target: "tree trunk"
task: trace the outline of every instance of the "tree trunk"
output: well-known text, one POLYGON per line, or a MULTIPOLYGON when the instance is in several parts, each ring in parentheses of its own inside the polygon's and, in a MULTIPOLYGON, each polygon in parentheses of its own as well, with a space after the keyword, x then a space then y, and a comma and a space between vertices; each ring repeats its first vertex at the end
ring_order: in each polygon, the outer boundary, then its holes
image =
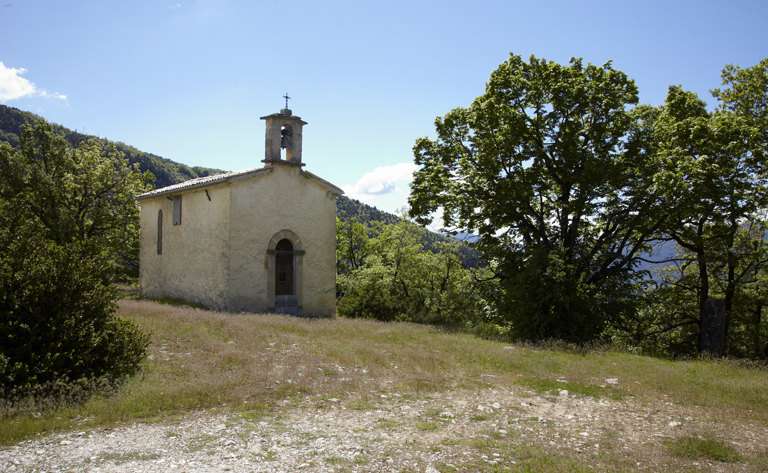
POLYGON ((701 323, 701 352, 708 353, 713 356, 721 356, 725 347, 725 320, 726 316, 725 303, 725 299, 709 298, 705 300, 701 323))
POLYGON ((754 326, 753 341, 754 357, 755 359, 760 358, 761 354, 760 338, 761 332, 761 318, 763 306, 763 302, 759 301, 756 305, 754 312, 754 326))
POLYGON ((707 302, 709 301, 709 285, 708 270, 706 260, 704 259, 703 250, 697 252, 697 258, 699 273, 699 292, 698 296, 699 302, 699 319, 700 341, 699 345, 700 351, 707 351, 705 347, 705 327, 709 327, 711 324, 709 319, 710 315, 707 302))

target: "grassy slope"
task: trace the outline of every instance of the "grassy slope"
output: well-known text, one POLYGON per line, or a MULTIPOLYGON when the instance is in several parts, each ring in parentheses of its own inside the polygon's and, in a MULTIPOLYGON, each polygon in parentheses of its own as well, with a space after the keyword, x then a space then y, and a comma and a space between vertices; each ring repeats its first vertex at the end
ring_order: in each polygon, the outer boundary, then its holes
POLYGON ((152 333, 151 358, 141 376, 128 382, 112 396, 95 398, 83 406, 47 412, 22 414, 0 420, 0 444, 10 444, 42 432, 89 428, 178 416, 191 410, 212 408, 242 410, 242 406, 273 413, 285 407, 277 402, 312 394, 354 401, 358 392, 407 393, 416 397, 449 390, 477 390, 490 386, 512 390, 534 389, 541 392, 563 388, 575 394, 627 402, 652 409, 654 405, 670 402, 730 426, 753 424, 768 426, 768 372, 725 362, 673 362, 608 351, 577 353, 567 351, 525 347, 508 348, 508 344, 482 340, 466 334, 448 333, 432 327, 358 320, 310 320, 268 315, 227 314, 144 301, 122 300, 120 314, 152 333), (608 378, 618 378, 618 385, 605 385, 608 378))

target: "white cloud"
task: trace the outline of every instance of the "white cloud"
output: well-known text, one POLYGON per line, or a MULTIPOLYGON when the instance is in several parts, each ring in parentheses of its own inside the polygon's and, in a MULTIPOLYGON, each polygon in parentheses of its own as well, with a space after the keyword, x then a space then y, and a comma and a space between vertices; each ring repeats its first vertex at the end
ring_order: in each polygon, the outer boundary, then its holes
POLYGON ((34 94, 35 90, 35 86, 26 79, 20 76, 27 70, 23 69, 6 68, 0 61, 0 102, 16 99, 28 95, 34 94))
POLYGON ((395 165, 380 167, 372 172, 367 173, 353 185, 348 184, 341 187, 348 197, 362 201, 370 201, 376 198, 397 192, 407 192, 408 188, 408 184, 412 179, 413 172, 417 170, 417 165, 413 163, 400 163, 395 165), (404 184, 404 186, 398 186, 398 184, 404 184))
POLYGON ((16 69, 7 67, 0 61, 0 103, 4 103, 7 101, 21 98, 27 96, 34 96, 64 100, 66 100, 67 96, 57 93, 50 93, 43 89, 37 89, 34 83, 20 76, 27 70, 22 68, 16 69))

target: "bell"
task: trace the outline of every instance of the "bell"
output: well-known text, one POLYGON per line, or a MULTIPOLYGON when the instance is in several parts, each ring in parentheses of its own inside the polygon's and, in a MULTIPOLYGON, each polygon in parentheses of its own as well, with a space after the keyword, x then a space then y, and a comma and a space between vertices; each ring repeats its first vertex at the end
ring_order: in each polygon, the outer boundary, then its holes
POLYGON ((281 138, 281 148, 291 148, 291 131, 287 129, 282 129, 281 132, 282 137, 281 138))

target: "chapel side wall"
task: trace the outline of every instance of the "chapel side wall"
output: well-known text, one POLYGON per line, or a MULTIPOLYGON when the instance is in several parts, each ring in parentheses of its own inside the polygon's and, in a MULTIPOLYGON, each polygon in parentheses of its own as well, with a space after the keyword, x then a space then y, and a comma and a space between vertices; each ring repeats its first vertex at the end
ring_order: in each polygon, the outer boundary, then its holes
POLYGON ((271 238, 280 230, 290 230, 300 238, 304 253, 300 258, 302 277, 299 304, 302 308, 302 315, 309 317, 336 317, 335 296, 335 225, 336 195, 302 175, 300 167, 276 163, 269 174, 234 183, 231 188, 231 248, 243 248, 241 253, 232 255, 230 265, 230 310, 244 310, 263 312, 268 311, 268 284, 270 268, 268 264, 267 250, 271 238))
POLYGON ((227 186, 220 186, 180 193, 182 200, 181 225, 173 225, 173 202, 164 196, 142 202, 142 222, 141 261, 140 265, 142 294, 151 297, 174 297, 199 303, 213 309, 227 310, 227 291, 229 216, 229 190, 227 186), (156 255, 157 209, 159 205, 163 207, 163 255, 156 255), (150 204, 155 211, 143 216, 144 204, 150 204), (148 232, 143 231, 146 227, 153 230, 148 232))
POLYGON ((163 213, 163 231, 170 222, 168 216, 171 209, 171 205, 165 205, 166 199, 156 198, 158 199, 148 199, 140 201, 140 239, 139 290, 142 295, 148 297, 161 297, 165 287, 162 275, 162 257, 157 254, 158 211, 162 209, 163 213))

